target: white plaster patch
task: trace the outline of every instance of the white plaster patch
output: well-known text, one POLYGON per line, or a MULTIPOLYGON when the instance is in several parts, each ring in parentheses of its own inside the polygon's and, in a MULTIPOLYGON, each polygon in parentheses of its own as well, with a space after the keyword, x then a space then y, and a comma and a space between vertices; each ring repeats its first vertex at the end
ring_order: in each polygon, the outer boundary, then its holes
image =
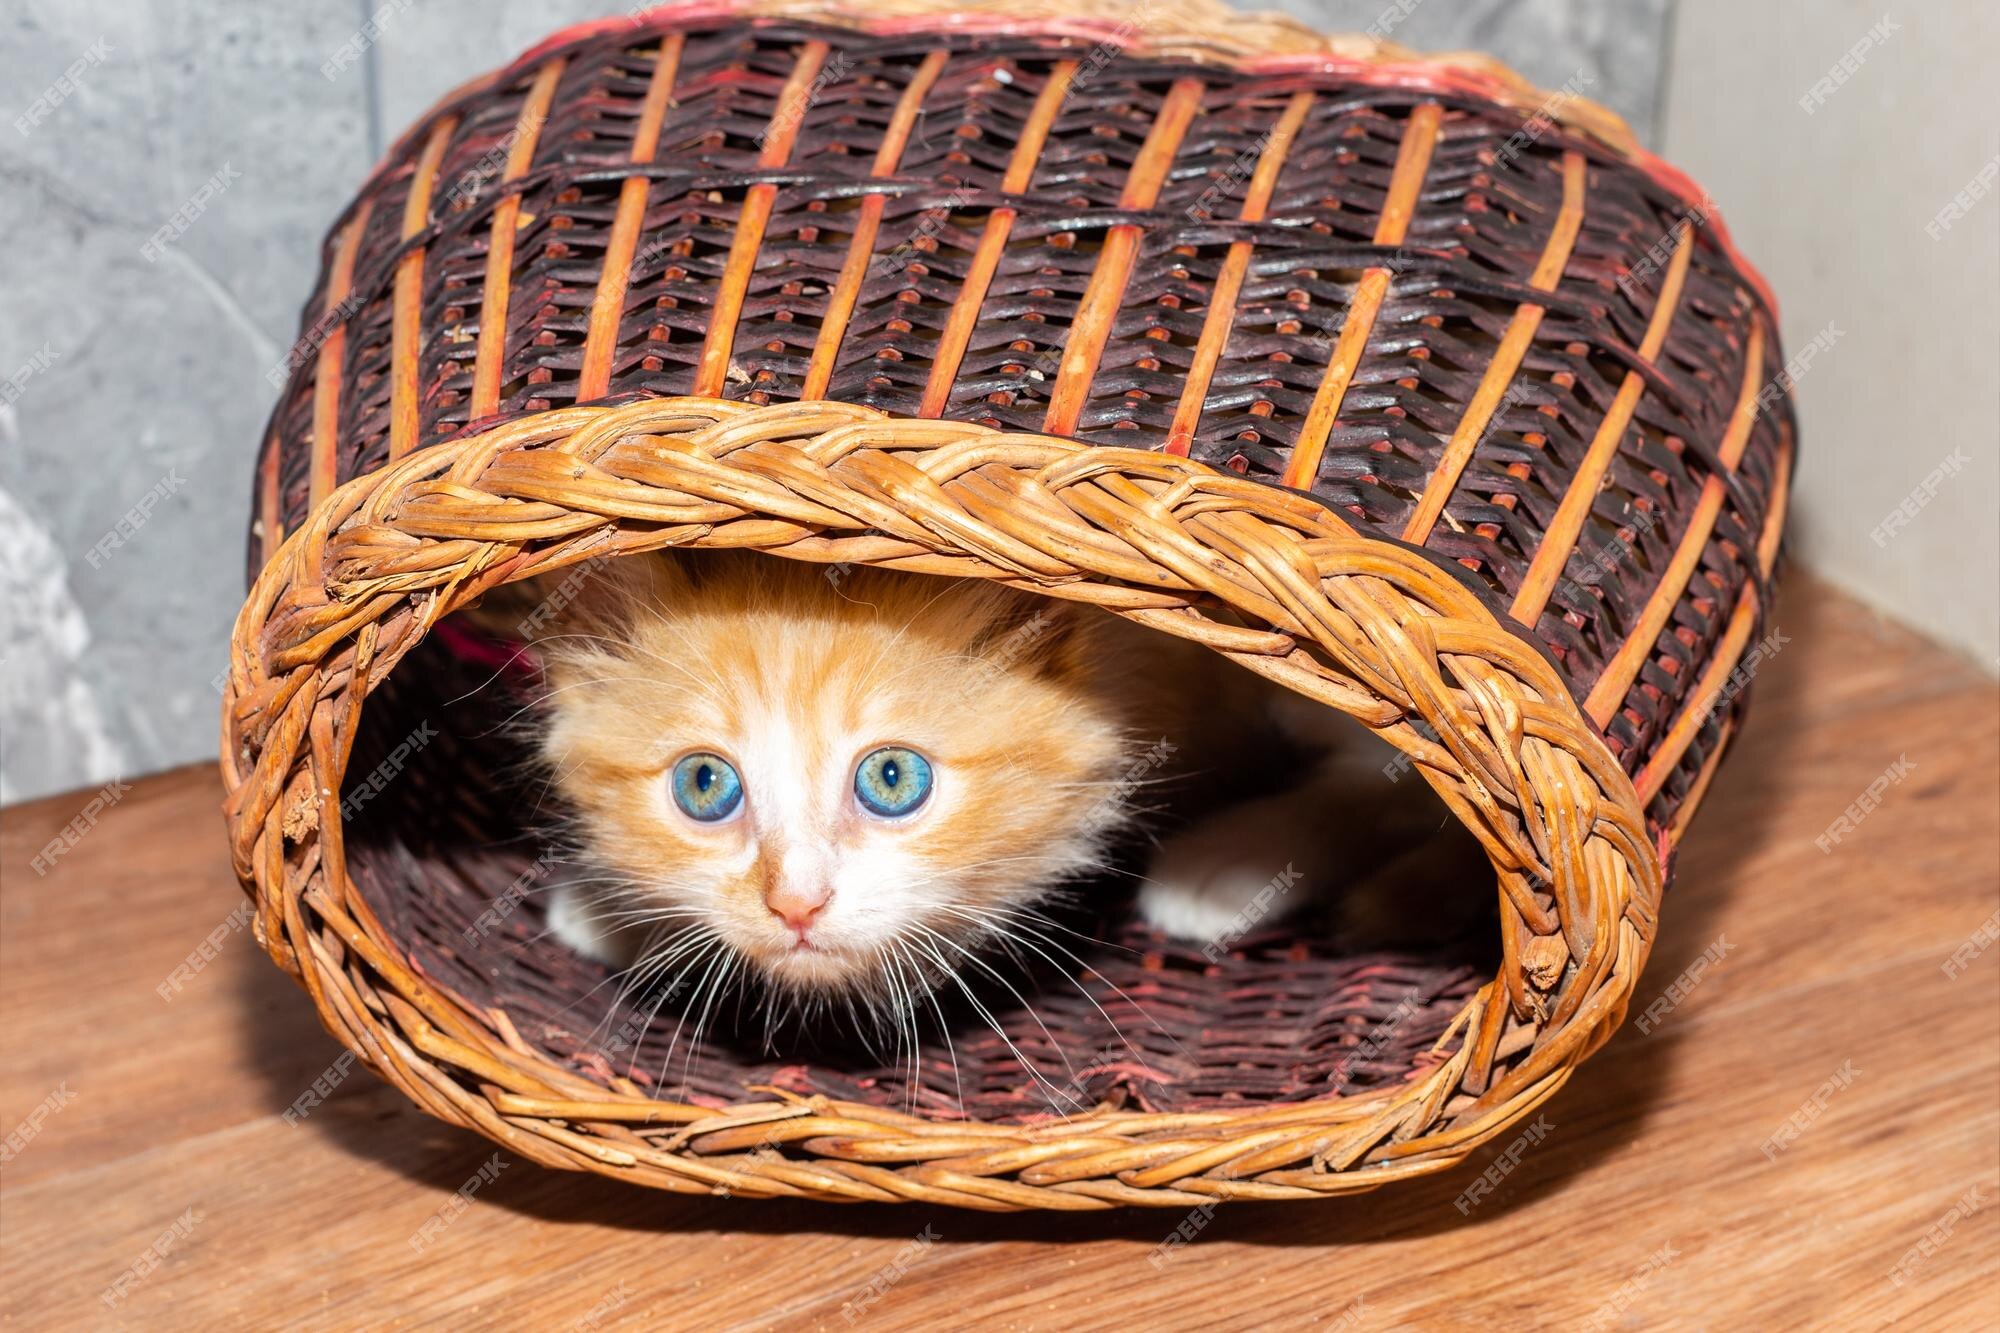
POLYGON ((88 624, 69 587, 65 560, 50 536, 6 490, 0 488, 0 602, 6 609, 0 625, 0 802, 12 801, 24 789, 42 791, 84 786, 119 776, 127 759, 113 737, 96 694, 80 671, 91 642, 88 624))

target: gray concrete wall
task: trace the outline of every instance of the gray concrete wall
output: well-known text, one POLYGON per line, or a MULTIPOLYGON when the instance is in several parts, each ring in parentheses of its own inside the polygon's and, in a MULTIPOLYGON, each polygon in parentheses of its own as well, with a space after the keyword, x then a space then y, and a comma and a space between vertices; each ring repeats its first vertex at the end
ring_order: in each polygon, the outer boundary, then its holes
POLYGON ((2000 658, 2000 145, 1992 59, 2000 47, 2000 8, 1967 0, 1678 0, 1663 149, 1709 189, 1742 249, 1758 263, 1780 296, 1786 348, 1821 350, 1797 375, 1796 398, 1804 444, 1789 529, 1795 558, 1883 609, 1972 655, 1991 671, 2000 658))
MULTIPOLYGON (((10 0, 0 30, 0 599, 0 802, 130 777, 216 753, 217 680, 238 602, 252 457, 276 389, 269 376, 290 343, 315 272, 319 237, 392 135, 458 81, 508 59, 563 23, 630 7, 602 0, 10 0), (374 33, 359 61, 322 70, 364 28, 374 33)), ((1375 29, 1417 49, 1487 48, 1550 89, 1570 83, 1619 110, 1650 138, 1660 83, 1667 0, 1293 0, 1279 6, 1325 28, 1375 29)))

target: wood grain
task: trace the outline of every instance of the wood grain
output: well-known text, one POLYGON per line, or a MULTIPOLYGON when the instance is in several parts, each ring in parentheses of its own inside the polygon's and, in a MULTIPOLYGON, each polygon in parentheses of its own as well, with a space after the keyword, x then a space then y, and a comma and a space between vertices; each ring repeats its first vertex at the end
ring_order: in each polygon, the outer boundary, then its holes
POLYGON ((2000 945, 1948 978, 1943 964, 1992 917, 2000 890, 2000 703, 1990 677, 1837 596, 1795 580, 1774 622, 1787 641, 1758 677, 1752 720, 1690 833, 1637 1009, 1707 951, 1722 956, 1648 1034, 1630 1024, 1544 1108, 1545 1134, 1475 1207, 1455 1203, 1506 1144, 1445 1175, 1324 1204, 1230 1205, 1205 1218, 1142 1211, 1074 1217, 678 1198, 511 1163, 452 1217, 454 1196, 493 1156, 491 1144, 431 1121, 360 1071, 296 1125, 281 1114, 339 1055, 303 996, 237 930, 169 1002, 156 989, 243 901, 228 871, 213 774, 197 768, 138 783, 43 877, 29 863, 85 798, 60 797, 0 814, 0 1130, 14 1131, 60 1087, 72 1096, 0 1170, 0 1312, 13 1327, 355 1327, 445 1319, 470 1327, 848 1328, 1328 1325, 1349 1328, 1619 1327, 1989 1327, 2000 1254, 2000 945), (1814 842, 1871 780, 1900 757, 1915 768, 1830 855, 1814 842), (100 1295, 189 1209, 188 1234, 111 1309, 100 1295), (1845 1065, 1852 1072, 1789 1146, 1767 1156, 1766 1141, 1845 1065), (1898 1285, 1892 1271, 1974 1189, 1977 1207, 1898 1285), (1160 1248, 1181 1224, 1193 1241, 1160 1248))

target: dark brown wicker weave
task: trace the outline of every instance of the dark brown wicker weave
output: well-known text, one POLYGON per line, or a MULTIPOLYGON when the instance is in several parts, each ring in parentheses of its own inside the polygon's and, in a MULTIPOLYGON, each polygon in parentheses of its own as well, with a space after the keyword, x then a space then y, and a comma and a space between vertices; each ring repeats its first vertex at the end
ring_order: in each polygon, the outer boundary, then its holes
POLYGON ((259 464, 253 586, 235 638, 223 752, 237 867, 257 900, 257 937, 310 990, 329 1029, 422 1106, 537 1161, 687 1191, 1057 1208, 1321 1196, 1444 1168, 1542 1102, 1620 1022, 1649 946, 1671 854, 1741 715, 1736 672, 1767 608, 1794 442, 1770 301, 1701 198, 1598 107, 1540 94, 1480 56, 1426 58, 1188 2, 1089 6, 1083 19, 1018 3, 951 12, 905 1, 859 11, 703 5, 579 27, 448 98, 401 141, 337 225, 259 464), (424 636, 442 617, 499 585, 608 553, 676 546, 753 546, 786 557, 995 579, 1101 605, 1205 645, 1348 714, 1403 750, 1487 850, 1499 882, 1494 953, 1348 955, 1322 940, 1265 933, 1212 962, 1110 918, 1092 971, 1057 985, 999 1015, 1021 1057, 991 1033, 905 1069, 830 1047, 805 1064, 720 1035, 666 1058, 667 1034, 585 1002, 604 971, 536 939, 535 847, 485 673, 424 636))

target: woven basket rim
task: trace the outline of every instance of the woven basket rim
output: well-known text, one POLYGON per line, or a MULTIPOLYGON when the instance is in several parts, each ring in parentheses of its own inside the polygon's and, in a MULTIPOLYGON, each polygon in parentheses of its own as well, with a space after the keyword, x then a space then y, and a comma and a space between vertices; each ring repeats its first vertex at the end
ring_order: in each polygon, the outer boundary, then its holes
POLYGON ((821 401, 767 406, 700 398, 653 398, 538 413, 420 451, 345 483, 318 506, 260 573, 236 627, 224 707, 222 760, 236 869, 257 902, 255 937, 310 992, 327 1027, 420 1105, 549 1165, 636 1178, 672 1190, 879 1200, 915 1198, 975 1208, 1185 1206, 1220 1198, 1298 1198, 1353 1191, 1448 1167, 1540 1103, 1619 1025, 1653 937, 1663 870, 1632 784, 1544 657, 1423 552, 1357 531, 1319 501, 1184 458, 821 401), (440 618, 496 586, 598 556, 678 545, 756 547, 784 556, 991 578, 1104 605, 1139 622, 1195 639, 1365 723, 1401 749, 1485 846, 1499 879, 1505 961, 1438 1043, 1457 1048, 1422 1079, 1396 1087, 1243 1111, 1148 1112, 1107 1109, 1055 1123, 936 1121, 868 1105, 782 1093, 717 1111, 604 1088, 533 1052, 499 1012, 480 1013, 413 969, 344 872, 340 782, 365 697, 440 618), (1033 534, 1007 525, 965 485, 970 474, 1061 499, 1074 524, 1033 534), (1192 608, 1203 591, 1274 627, 1268 635, 1222 626, 1192 608), (1134 586, 1127 552, 1152 560, 1163 578, 1134 586), (637 451, 670 480, 620 475, 637 451), (1539 951, 1516 952, 1513 928, 1526 918, 1539 951), (791 1141, 819 1152, 810 1161, 766 1152, 791 1141), (1309 639, 1344 670, 1331 672, 1297 647, 1309 639), (630 1126, 678 1125, 656 1144, 630 1126), (1554 909, 1535 903, 1534 881, 1550 887, 1554 909))
POLYGON ((1090 17, 1078 17, 1073 0, 677 0, 620 17, 581 21, 554 32, 502 67, 468 79, 436 100, 391 143, 357 192, 357 199, 409 152, 431 123, 468 98, 519 76, 556 52, 597 36, 661 25, 678 26, 743 19, 820 24, 877 36, 944 32, 1051 36, 1141 56, 1226 65, 1251 74, 1315 71, 1374 86, 1484 99, 1576 132, 1627 162, 1687 206, 1778 323, 1781 307, 1764 274, 1738 248, 1715 200, 1680 168, 1642 145, 1622 115, 1576 91, 1544 89, 1497 58, 1476 50, 1422 52, 1364 33, 1321 33, 1291 16, 1267 10, 1237 11, 1222 0, 1092 0, 1090 17))

